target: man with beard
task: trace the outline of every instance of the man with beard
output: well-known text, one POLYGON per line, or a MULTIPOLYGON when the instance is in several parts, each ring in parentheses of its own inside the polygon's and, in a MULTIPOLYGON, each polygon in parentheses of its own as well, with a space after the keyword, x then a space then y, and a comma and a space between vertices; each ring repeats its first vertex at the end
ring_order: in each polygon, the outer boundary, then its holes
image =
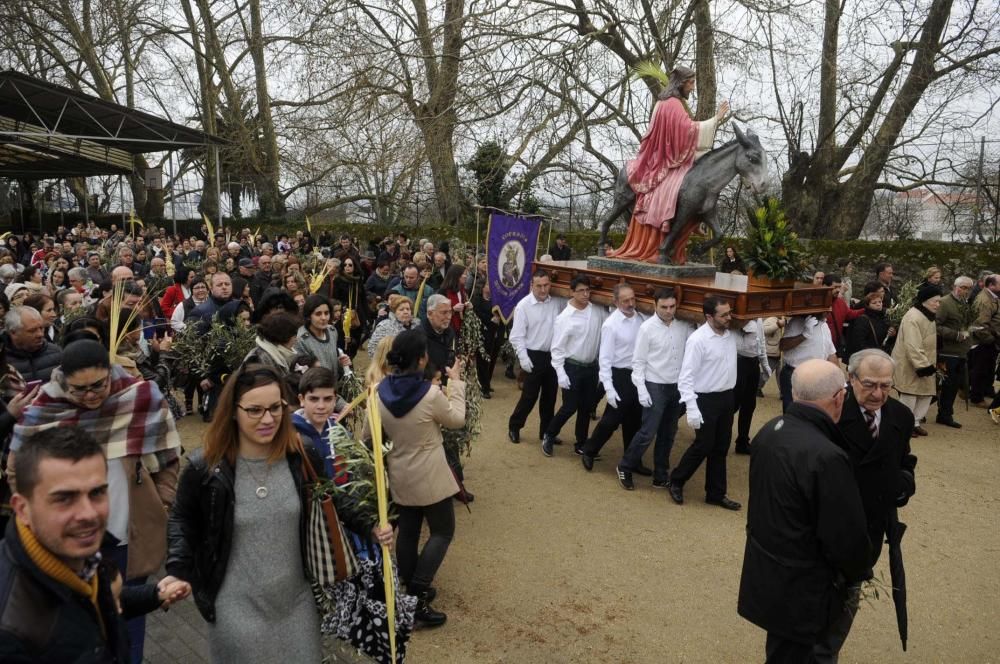
POLYGON ((729 110, 729 102, 723 102, 715 116, 701 122, 695 121, 687 101, 695 86, 695 70, 679 65, 671 72, 668 86, 656 103, 648 131, 641 141, 638 156, 627 166, 628 182, 636 196, 633 215, 624 244, 609 256, 642 260, 655 260, 665 233, 669 232, 669 222, 674 216, 678 193, 684 177, 694 164, 696 158, 711 148, 717 127, 729 110))
POLYGON ((17 489, 10 502, 16 516, 8 525, 0 550, 0 661, 77 661, 82 652, 93 662, 128 662, 129 652, 127 630, 118 613, 109 575, 98 573, 99 553, 109 514, 107 463, 101 447, 88 432, 74 426, 41 432, 27 438, 15 458, 17 489))

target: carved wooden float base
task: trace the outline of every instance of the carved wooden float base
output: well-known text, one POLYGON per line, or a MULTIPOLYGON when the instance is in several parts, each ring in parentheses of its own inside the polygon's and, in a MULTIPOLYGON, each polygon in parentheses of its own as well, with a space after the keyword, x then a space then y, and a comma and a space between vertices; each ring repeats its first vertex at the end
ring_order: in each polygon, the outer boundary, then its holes
MULTIPOLYGON (((593 257, 587 261, 560 261, 534 262, 533 269, 545 269, 552 278, 552 295, 570 297, 569 283, 578 273, 589 276, 592 284, 591 299, 594 303, 612 305, 614 286, 627 281, 635 290, 638 309, 650 315, 654 307, 653 295, 661 288, 670 287, 675 289, 678 299, 678 316, 697 323, 703 322, 702 302, 707 295, 713 294, 730 303, 735 320, 748 320, 760 317, 808 315, 829 311, 832 304, 832 293, 830 287, 815 287, 810 284, 797 284, 784 288, 767 288, 749 284, 747 291, 715 286, 714 267, 710 276, 663 276, 636 269, 634 261, 618 261, 632 264, 613 269, 597 268, 593 257)), ((654 266, 662 268, 681 268, 687 266, 654 266)), ((601 258, 600 261, 615 260, 601 258)))

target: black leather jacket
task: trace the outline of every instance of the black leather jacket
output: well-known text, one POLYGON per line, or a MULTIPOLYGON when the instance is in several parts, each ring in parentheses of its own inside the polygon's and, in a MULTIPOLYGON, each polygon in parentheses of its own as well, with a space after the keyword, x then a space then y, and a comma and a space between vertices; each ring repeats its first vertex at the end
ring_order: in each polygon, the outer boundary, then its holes
POLYGON ((90 601, 41 572, 24 550, 12 518, 0 547, 0 662, 28 662, 62 664, 119 664, 127 664, 129 660, 128 636, 123 622, 116 610, 108 579, 99 577, 98 603, 107 638, 103 637, 97 614, 90 601))
MULTIPOLYGON (((196 604, 204 619, 212 624, 215 620, 215 600, 225 578, 233 535, 235 502, 234 483, 234 467, 225 459, 212 467, 207 466, 201 449, 193 452, 179 479, 175 501, 168 522, 168 553, 165 567, 168 574, 191 583, 196 604)), ((307 513, 302 458, 298 453, 290 453, 287 459, 297 490, 303 500, 299 526, 302 561, 305 570, 305 538, 307 513)), ((338 515, 345 527, 359 533, 366 533, 372 526, 357 515, 357 511, 338 500, 336 506, 338 515)), ((326 474, 322 457, 312 445, 305 445, 306 452, 314 469, 321 476, 326 474)))

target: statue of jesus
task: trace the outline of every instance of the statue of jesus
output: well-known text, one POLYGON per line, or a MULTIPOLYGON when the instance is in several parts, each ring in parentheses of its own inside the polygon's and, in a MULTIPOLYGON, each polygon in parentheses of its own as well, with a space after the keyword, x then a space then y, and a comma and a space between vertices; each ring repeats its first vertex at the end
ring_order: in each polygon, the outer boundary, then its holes
POLYGON ((729 110, 728 102, 723 102, 714 117, 701 122, 695 121, 686 101, 695 87, 695 71, 687 67, 677 66, 670 74, 668 87, 661 94, 654 108, 648 131, 641 141, 637 157, 626 165, 629 185, 635 193, 635 208, 623 245, 615 251, 609 252, 608 256, 651 262, 657 261, 660 244, 670 228, 681 183, 696 159, 712 148, 717 127, 729 110))

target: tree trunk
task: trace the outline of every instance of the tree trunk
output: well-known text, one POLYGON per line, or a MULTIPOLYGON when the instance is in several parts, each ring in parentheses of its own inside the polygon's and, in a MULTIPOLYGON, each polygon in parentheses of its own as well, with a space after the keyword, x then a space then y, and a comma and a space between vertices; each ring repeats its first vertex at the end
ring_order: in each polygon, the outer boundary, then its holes
POLYGON ((456 121, 452 112, 446 112, 439 115, 430 111, 417 118, 417 123, 421 130, 434 185, 436 202, 441 221, 451 225, 457 225, 468 217, 469 207, 461 188, 453 148, 453 135, 456 121))
POLYGON ((708 0, 696 0, 692 14, 692 18, 695 25, 696 41, 696 66, 698 99, 697 110, 695 119, 700 121, 711 118, 716 112, 717 85, 715 71, 714 44, 714 33, 708 0))
POLYGON ((258 177, 257 194, 260 208, 259 213, 262 218, 285 215, 285 206, 279 184, 279 157, 276 136, 271 111, 271 103, 268 89, 260 4, 259 0, 250 0, 249 4, 251 20, 250 50, 254 65, 258 118, 262 131, 262 169, 258 177))

